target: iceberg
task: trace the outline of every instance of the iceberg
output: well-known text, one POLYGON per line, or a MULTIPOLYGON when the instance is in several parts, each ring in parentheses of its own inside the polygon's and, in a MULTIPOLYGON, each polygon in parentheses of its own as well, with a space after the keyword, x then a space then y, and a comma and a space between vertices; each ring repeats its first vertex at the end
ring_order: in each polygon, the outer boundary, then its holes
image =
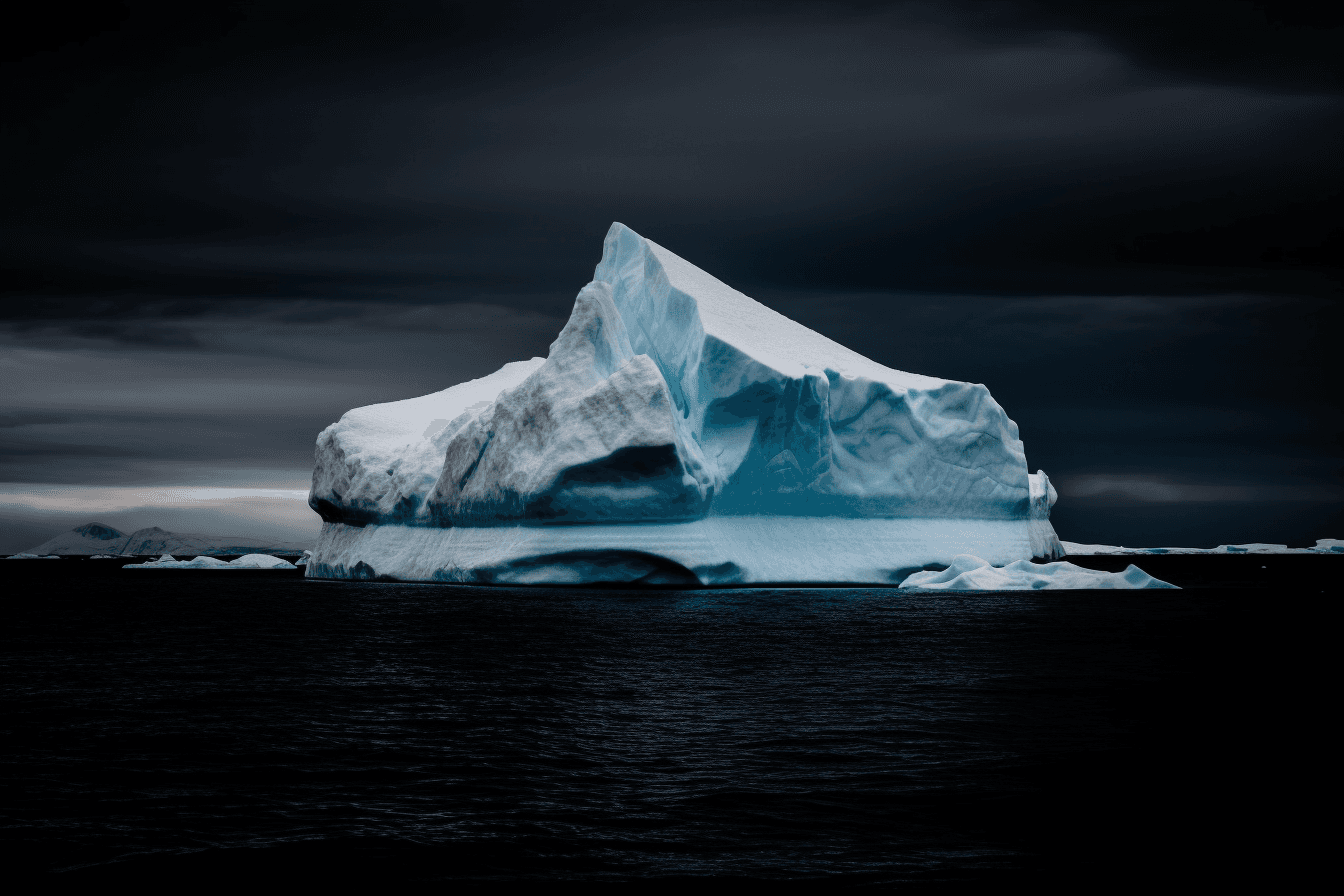
POLYGON ((143 569, 147 568, 168 569, 202 569, 229 568, 229 563, 213 557, 199 556, 191 560, 176 560, 170 555, 164 555, 155 560, 142 563, 124 565, 121 569, 143 569))
POLYGON ((305 575, 319 578, 514 584, 630 583, 676 585, 796 583, 899 583, 912 573, 969 553, 997 566, 1064 555, 1048 517, 1057 495, 1044 472, 1030 473, 1017 427, 984 386, 898 371, 879 364, 764 306, 618 222, 606 235, 601 260, 546 358, 513 362, 488 376, 417 398, 350 410, 318 436, 309 503, 324 522, 305 575))
POLYGON ((296 570, 298 567, 280 558, 264 554, 248 554, 231 561, 225 561, 209 556, 200 556, 188 561, 178 561, 169 555, 164 555, 157 560, 136 564, 127 564, 121 569, 251 569, 296 570))
POLYGON ((1152 577, 1131 563, 1124 571, 1114 573, 1090 570, 1067 562, 1037 563, 1020 560, 1002 567, 994 567, 978 557, 962 555, 955 558, 947 570, 915 572, 900 585, 902 589, 937 591, 983 591, 1111 589, 1173 589, 1179 587, 1152 577))

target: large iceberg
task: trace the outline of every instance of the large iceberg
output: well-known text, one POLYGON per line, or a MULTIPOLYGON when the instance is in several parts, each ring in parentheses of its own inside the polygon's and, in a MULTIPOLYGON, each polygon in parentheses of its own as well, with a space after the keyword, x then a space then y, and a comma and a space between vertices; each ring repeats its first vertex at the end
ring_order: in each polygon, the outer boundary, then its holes
POLYGON ((622 582, 695 585, 742 583, 898 583, 916 570, 948 566, 957 555, 972 554, 995 565, 1063 555, 1048 515, 1056 496, 1044 472, 1030 473, 1016 425, 983 386, 888 369, 771 310, 619 223, 611 225, 593 281, 583 288, 547 358, 511 363, 489 376, 418 398, 352 410, 319 435, 310 504, 325 521, 307 576, 516 584, 622 582))

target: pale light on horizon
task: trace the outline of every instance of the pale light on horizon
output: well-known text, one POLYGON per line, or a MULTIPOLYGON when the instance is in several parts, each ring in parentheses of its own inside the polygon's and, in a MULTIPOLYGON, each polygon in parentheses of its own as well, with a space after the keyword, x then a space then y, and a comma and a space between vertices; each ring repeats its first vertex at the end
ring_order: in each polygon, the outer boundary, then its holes
POLYGON ((5 545, 0 551, 21 551, 53 535, 94 521, 129 533, 137 529, 155 526, 177 533, 305 541, 315 539, 322 521, 308 506, 306 488, 179 486, 127 486, 119 487, 21 483, 0 483, 0 521, 5 522, 5 545))

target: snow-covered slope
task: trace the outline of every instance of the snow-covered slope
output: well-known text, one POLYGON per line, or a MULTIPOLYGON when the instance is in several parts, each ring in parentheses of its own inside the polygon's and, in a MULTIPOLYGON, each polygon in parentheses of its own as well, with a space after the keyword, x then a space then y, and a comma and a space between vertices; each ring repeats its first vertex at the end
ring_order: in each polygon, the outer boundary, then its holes
POLYGON ((984 387, 898 371, 873 362, 758 303, 618 223, 607 234, 601 261, 546 358, 511 364, 492 375, 429 396, 350 411, 319 436, 310 504, 325 520, 309 575, 503 581, 522 575, 529 580, 643 579, 670 562, 696 581, 882 581, 969 550, 1000 563, 1061 553, 1047 516, 1056 496, 1044 473, 1029 474, 1017 428, 984 387))
POLYGON ((202 554, 297 553, 305 549, 305 545, 273 541, 250 541, 232 536, 189 535, 173 533, 157 527, 144 528, 127 535, 111 527, 94 522, 57 536, 26 552, 37 554, 75 555, 111 554, 115 555, 202 554))
POLYGON ((103 553, 118 554, 126 541, 127 535, 111 527, 96 522, 92 522, 68 532, 56 536, 38 546, 28 549, 26 553, 41 554, 72 555, 91 555, 103 553))
POLYGON ((308 504, 325 519, 359 524, 371 522, 428 522, 425 502, 443 470, 445 449, 454 437, 492 403, 502 390, 517 386, 544 363, 540 357, 529 361, 509 363, 493 374, 425 396, 350 410, 320 434, 316 450, 317 462, 308 504))

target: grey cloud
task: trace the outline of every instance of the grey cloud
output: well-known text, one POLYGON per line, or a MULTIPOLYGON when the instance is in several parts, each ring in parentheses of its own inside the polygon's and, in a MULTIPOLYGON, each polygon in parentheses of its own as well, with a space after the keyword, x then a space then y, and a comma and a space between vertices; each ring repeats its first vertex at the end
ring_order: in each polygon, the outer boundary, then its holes
POLYGON ((28 442, 16 444, 10 444, 0 441, 0 465, 8 458, 27 458, 40 457, 46 462, 57 462, 64 458, 120 458, 137 456, 134 451, 102 444, 78 444, 51 442, 28 442))
MULTIPOLYGON (((508 296, 523 308, 481 302, 423 305, 389 302, 351 302, 304 299, 284 301, 233 300, 195 309, 197 313, 164 318, 152 312, 127 312, 94 326, 87 320, 50 319, 25 321, 7 328, 0 324, 0 341, 33 357, 43 351, 84 352, 85 369, 100 359, 113 364, 119 356, 105 353, 125 347, 144 354, 125 356, 133 367, 150 365, 138 378, 151 380, 167 372, 151 360, 200 367, 204 358, 221 353, 244 358, 242 366, 228 368, 241 381, 255 368, 255 377, 273 376, 280 380, 327 378, 329 367, 339 379, 342 366, 351 370, 386 367, 388 357, 419 361, 419 366, 451 375, 492 363, 497 356, 512 359, 542 354, 562 326, 581 282, 568 294, 508 296), (292 364, 284 368, 265 367, 267 358, 292 364), (528 305, 542 305, 547 311, 531 310, 528 305)), ((46 363, 63 371, 65 365, 50 357, 46 363)))
POLYGON ((25 412, 0 412, 0 429, 13 429, 24 427, 65 423, 71 419, 68 415, 39 411, 27 411, 25 412))
MULTIPOLYGON (((578 56, 567 30, 516 55, 481 49, 477 67, 426 49, 398 59, 360 56, 267 75, 265 66, 241 79, 208 72, 146 92, 100 150, 67 167, 28 215, 56 226, 55 241, 72 220, 92 227, 79 252, 92 282, 146 281, 221 296, 271 289, 295 292, 395 289, 439 279, 496 290, 510 283, 558 283, 582 249, 565 229, 601 230, 614 217, 683 245, 744 283, 887 278, 887 286, 965 280, 976 267, 998 269, 1059 251, 1059 218, 1075 236, 1148 192, 1168 206, 1175 195, 1207 192, 1189 173, 1222 167, 1224 178, 1269 177, 1278 197, 1319 192, 1340 142, 1338 97, 1294 94, 1152 74, 1073 18, 1071 28, 1048 28, 1049 11, 986 19, 958 6, 834 10, 801 5, 771 17, 750 6, 687 20, 671 31, 615 15, 607 26, 623 36, 578 56), (875 268, 874 254, 894 254, 903 264, 875 268), (1303 140, 1309 127, 1326 128, 1325 139, 1303 140), (164 132, 162 121, 191 121, 164 132)), ((1144 232, 1140 221, 1115 240, 1144 232)))

